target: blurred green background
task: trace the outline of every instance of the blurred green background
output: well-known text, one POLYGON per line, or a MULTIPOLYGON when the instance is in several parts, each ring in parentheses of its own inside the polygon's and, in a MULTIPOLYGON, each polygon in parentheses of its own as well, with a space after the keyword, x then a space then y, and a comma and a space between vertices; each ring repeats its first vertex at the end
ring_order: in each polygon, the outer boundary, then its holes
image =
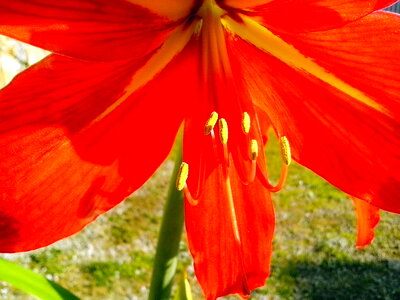
MULTIPOLYGON (((277 220, 271 276, 266 286, 254 292, 251 299, 400 299, 400 216, 382 212, 381 221, 376 230, 376 237, 372 245, 363 250, 355 250, 356 226, 353 204, 346 195, 331 186, 313 173, 296 164, 291 164, 288 181, 283 191, 274 195, 277 220)), ((144 186, 127 200, 76 235, 44 249, 22 254, 6 254, 1 257, 31 269, 57 282, 83 299, 146 299, 149 285, 157 235, 174 160, 175 152, 169 158, 144 186)), ((0 85, 5 85, 16 74, 45 55, 44 51, 0 37, 0 85)), ((195 299, 202 299, 201 292, 195 280, 185 240, 181 244, 181 268, 187 267, 195 299)), ((271 178, 278 179, 281 163, 279 151, 276 141, 272 140, 267 149, 271 178)), ((0 283, 0 299, 33 299, 4 283, 0 283)), ((232 296, 224 299, 236 299, 232 296)))

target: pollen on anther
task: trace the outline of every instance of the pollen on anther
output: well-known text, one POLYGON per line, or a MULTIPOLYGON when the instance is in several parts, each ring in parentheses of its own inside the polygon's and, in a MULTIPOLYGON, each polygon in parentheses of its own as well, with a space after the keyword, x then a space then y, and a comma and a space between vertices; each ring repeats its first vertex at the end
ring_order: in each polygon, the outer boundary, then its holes
POLYGON ((291 161, 291 151, 289 142, 286 136, 282 136, 280 139, 280 143, 281 153, 283 161, 286 165, 290 165, 291 161))
POLYGON ((188 177, 189 167, 187 163, 183 162, 182 162, 177 175, 176 183, 176 187, 178 191, 182 191, 184 188, 188 177))
POLYGON ((212 112, 209 118, 206 123, 205 128, 205 135, 209 135, 214 128, 218 120, 218 113, 214 111, 215 112, 212 112))
POLYGON ((253 161, 257 159, 258 155, 258 144, 257 140, 253 139, 251 140, 250 149, 250 157, 252 161, 253 159, 253 161))
POLYGON ((246 112, 244 112, 242 118, 242 129, 245 134, 248 134, 250 131, 251 122, 250 115, 246 112))
POLYGON ((222 144, 227 144, 228 140, 228 126, 226 120, 224 118, 220 118, 222 119, 219 119, 219 127, 220 139, 222 144))

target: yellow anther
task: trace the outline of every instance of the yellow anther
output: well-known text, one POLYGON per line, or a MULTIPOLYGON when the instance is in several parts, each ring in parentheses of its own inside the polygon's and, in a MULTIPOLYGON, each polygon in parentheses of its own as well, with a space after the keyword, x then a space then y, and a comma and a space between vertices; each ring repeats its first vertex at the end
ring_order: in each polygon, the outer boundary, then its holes
POLYGON ((258 156, 258 144, 257 140, 253 139, 251 140, 250 151, 251 152, 250 155, 251 160, 256 160, 258 156))
POLYGON ((251 122, 250 115, 246 112, 243 113, 242 122, 242 129, 245 134, 248 134, 250 131, 251 122))
POLYGON ((283 160, 286 165, 290 165, 291 161, 291 151, 289 142, 285 135, 280 138, 280 143, 281 153, 283 160))
POLYGON ((206 123, 205 128, 205 135, 209 135, 213 129, 215 125, 218 120, 218 113, 214 111, 215 112, 212 112, 209 118, 206 123))
POLYGON ((188 176, 189 171, 189 167, 187 163, 183 162, 182 162, 177 176, 176 185, 177 190, 181 191, 184 189, 188 176))
POLYGON ((228 140, 228 126, 226 120, 224 118, 220 118, 222 119, 219 119, 219 127, 220 139, 222 144, 227 144, 228 140))

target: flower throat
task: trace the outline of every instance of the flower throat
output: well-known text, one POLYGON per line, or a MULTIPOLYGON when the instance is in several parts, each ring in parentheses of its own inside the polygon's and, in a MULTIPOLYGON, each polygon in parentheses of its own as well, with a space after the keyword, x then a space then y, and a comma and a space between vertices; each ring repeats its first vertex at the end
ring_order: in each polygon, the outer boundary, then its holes
POLYGON ((188 163, 183 163, 177 179, 177 188, 184 191, 187 201, 192 205, 197 205, 201 196, 206 173, 207 160, 202 153, 205 147, 211 147, 218 167, 226 196, 230 203, 233 226, 238 240, 240 239, 237 229, 234 204, 231 187, 230 168, 236 168, 243 185, 250 185, 257 176, 267 189, 272 192, 277 192, 284 186, 290 161, 290 146, 286 137, 280 137, 281 150, 283 159, 283 166, 278 184, 274 186, 270 184, 267 175, 266 160, 264 152, 265 138, 266 132, 261 132, 261 128, 254 104, 249 94, 240 93, 242 82, 233 76, 232 56, 226 39, 234 38, 223 28, 222 19, 227 13, 212 0, 206 0, 198 10, 197 16, 201 19, 198 34, 200 59, 199 63, 201 72, 200 81, 202 94, 201 98, 202 106, 208 108, 201 127, 209 140, 198 152, 199 169, 195 171, 200 174, 193 174, 197 179, 195 184, 186 184, 189 174, 189 167, 188 163))

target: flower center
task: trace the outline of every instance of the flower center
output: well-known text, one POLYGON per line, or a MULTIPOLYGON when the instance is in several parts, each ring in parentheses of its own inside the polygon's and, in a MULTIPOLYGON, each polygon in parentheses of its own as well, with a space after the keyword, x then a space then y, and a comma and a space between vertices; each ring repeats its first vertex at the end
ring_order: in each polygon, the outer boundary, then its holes
POLYGON ((212 15, 213 15, 219 18, 226 13, 225 12, 215 1, 216 0, 205 0, 199 9, 197 13, 197 15, 204 19, 207 18, 208 18, 212 15))
MULTIPOLYGON (((185 192, 186 198, 192 205, 196 205, 201 196, 206 175, 207 165, 212 165, 218 169, 221 176, 221 184, 224 188, 226 199, 230 200, 233 225, 236 232, 235 218, 235 211, 232 192, 230 174, 234 168, 234 174, 238 174, 243 185, 249 185, 255 180, 256 176, 261 178, 261 182, 271 191, 277 191, 281 189, 287 174, 288 159, 286 159, 282 171, 282 176, 277 186, 273 186, 269 183, 266 172, 265 153, 261 151, 264 144, 263 136, 254 104, 244 85, 245 84, 240 77, 235 77, 234 74, 240 74, 240 70, 233 69, 235 58, 230 52, 229 46, 230 39, 234 38, 231 33, 226 31, 221 20, 228 13, 216 4, 215 0, 206 0, 197 12, 197 16, 201 19, 197 37, 200 57, 200 81, 201 99, 199 105, 204 111, 204 119, 198 118, 198 122, 203 123, 196 127, 202 130, 206 136, 204 141, 197 151, 198 158, 196 163, 201 167, 195 167, 193 176, 198 180, 192 180, 189 186, 185 184, 189 171, 189 166, 185 164, 182 174, 186 174, 184 179, 178 176, 177 187, 185 192), (218 127, 219 139, 215 136, 214 127, 218 127)), ((287 142, 285 150, 290 149, 287 142)), ((236 231, 238 241, 240 237, 236 231)), ((286 150, 284 156, 289 154, 286 150)))

